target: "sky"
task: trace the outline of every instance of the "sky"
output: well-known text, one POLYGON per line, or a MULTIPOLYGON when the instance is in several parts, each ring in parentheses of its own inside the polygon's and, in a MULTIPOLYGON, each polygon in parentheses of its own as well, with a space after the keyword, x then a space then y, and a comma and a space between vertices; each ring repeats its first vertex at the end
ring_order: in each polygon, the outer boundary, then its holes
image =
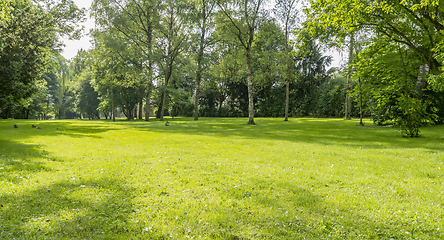
MULTIPOLYGON (((82 49, 87 50, 93 46, 90 42, 91 38, 88 34, 90 29, 94 27, 94 20, 89 17, 89 12, 88 10, 92 4, 92 0, 74 0, 74 1, 78 7, 87 9, 87 21, 83 23, 85 29, 83 37, 79 40, 73 40, 63 39, 64 44, 66 45, 62 53, 62 54, 66 59, 70 59, 74 58, 78 51, 78 50, 82 49)), ((325 53, 326 54, 333 56, 333 64, 329 67, 340 67, 344 62, 343 57, 336 51, 332 50, 325 53)))
POLYGON ((88 9, 89 9, 92 3, 92 0, 74 0, 75 4, 80 8, 86 8, 88 12, 86 13, 87 17, 87 21, 81 24, 85 26, 85 29, 83 37, 79 40, 73 40, 63 39, 64 44, 66 45, 62 53, 62 54, 66 59, 70 59, 74 58, 78 51, 78 50, 82 49, 86 50, 90 49, 92 45, 90 42, 91 38, 88 35, 90 29, 94 27, 94 20, 90 18, 89 17, 89 13, 88 9))

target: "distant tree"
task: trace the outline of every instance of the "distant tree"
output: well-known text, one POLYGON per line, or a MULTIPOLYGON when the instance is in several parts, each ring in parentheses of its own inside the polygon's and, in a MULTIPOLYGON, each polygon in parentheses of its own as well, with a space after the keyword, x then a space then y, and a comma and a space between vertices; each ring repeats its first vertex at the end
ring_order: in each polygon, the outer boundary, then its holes
POLYGON ((78 80, 80 83, 78 97, 78 105, 79 111, 82 115, 87 117, 91 119, 100 119, 100 115, 98 110, 100 102, 98 92, 96 92, 91 84, 93 75, 92 71, 88 69, 84 71, 78 76, 78 80))
POLYGON ((295 91, 298 104, 296 108, 298 112, 297 115, 302 116, 316 116, 316 114, 318 103, 320 86, 326 81, 327 75, 327 71, 326 67, 330 65, 332 60, 331 56, 324 56, 322 55, 320 46, 313 43, 306 45, 305 49, 298 53, 296 64, 297 74, 297 80, 293 89, 295 91))

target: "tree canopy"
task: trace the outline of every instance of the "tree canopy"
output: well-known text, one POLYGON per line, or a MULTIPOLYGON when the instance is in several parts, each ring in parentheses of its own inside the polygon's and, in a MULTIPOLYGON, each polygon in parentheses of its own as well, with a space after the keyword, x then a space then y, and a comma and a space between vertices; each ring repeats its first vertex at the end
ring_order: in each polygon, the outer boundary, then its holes
POLYGON ((82 28, 77 24, 84 19, 84 10, 79 8, 70 0, 32 2, 24 0, 1 1, 0 45, 1 81, 0 109, 3 117, 53 116, 57 118, 74 117, 98 118, 102 116, 113 118, 121 114, 130 119, 155 116, 162 120, 164 116, 193 115, 195 120, 202 116, 231 116, 248 117, 248 124, 254 124, 254 116, 284 117, 285 121, 291 116, 341 117, 369 116, 378 124, 396 124, 409 136, 417 136, 422 124, 439 122, 444 119, 444 106, 442 102, 444 45, 441 0, 401 1, 309 0, 301 12, 297 0, 279 0, 274 4, 260 0, 212 0, 190 1, 164 0, 94 0, 90 10, 96 21, 96 27, 92 30, 93 48, 87 51, 81 50, 73 60, 65 60, 58 52, 61 36, 79 38, 82 28), (325 48, 334 48, 348 52, 348 65, 341 68, 329 69, 331 58, 323 53, 325 48))

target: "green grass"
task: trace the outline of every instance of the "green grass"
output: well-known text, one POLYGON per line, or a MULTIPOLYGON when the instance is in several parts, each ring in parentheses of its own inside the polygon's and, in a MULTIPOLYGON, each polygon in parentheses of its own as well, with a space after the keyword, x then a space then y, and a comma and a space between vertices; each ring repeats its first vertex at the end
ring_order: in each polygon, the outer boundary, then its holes
POLYGON ((359 127, 356 121, 346 121, 339 119, 292 119, 287 123, 281 119, 255 118, 257 125, 246 125, 247 119, 203 118, 196 122, 189 118, 174 118, 169 127, 156 120, 149 122, 120 120, 116 122, 76 120, 54 121, 0 120, 0 239, 253 239, 444 239, 444 233, 444 150, 444 125, 421 128, 422 138, 405 139, 393 128, 371 126, 359 127), (31 129, 32 124, 37 125, 43 129, 31 129))

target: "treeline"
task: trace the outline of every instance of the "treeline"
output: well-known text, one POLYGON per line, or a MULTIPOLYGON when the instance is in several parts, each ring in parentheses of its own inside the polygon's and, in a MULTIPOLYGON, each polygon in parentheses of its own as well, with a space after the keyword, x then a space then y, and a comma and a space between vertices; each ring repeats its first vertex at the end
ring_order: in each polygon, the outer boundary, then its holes
MULTIPOLYGON (((166 115, 172 116, 217 117, 249 117, 249 123, 254 125, 254 117, 319 117, 372 117, 377 124, 398 124, 408 136, 417 136, 419 127, 425 124, 441 122, 444 116, 444 100, 442 94, 442 49, 443 33, 442 12, 434 1, 422 4, 361 1, 361 7, 354 6, 354 2, 319 1, 311 0, 301 13, 297 0, 279 0, 272 2, 260 0, 237 0, 227 1, 205 0, 196 1, 162 0, 94 0, 90 10, 96 21, 96 28, 92 30, 93 48, 87 51, 81 50, 74 59, 68 61, 57 53, 57 42, 37 48, 35 43, 24 44, 22 50, 47 49, 34 55, 43 57, 43 61, 16 58, 17 64, 10 64, 8 54, 21 49, 3 43, 1 61, 7 63, 0 67, 2 82, 12 85, 1 93, 0 106, 2 117, 28 118, 42 117, 68 118, 75 117, 98 118, 102 116, 114 119, 117 109, 130 120, 136 117, 149 121, 150 114, 162 119, 166 115), (348 64, 341 69, 328 69, 332 59, 322 51, 326 47, 339 49, 348 55, 348 64), (38 72, 32 72, 32 78, 27 77, 23 66, 32 67, 28 61, 36 63, 38 72), (8 77, 19 71, 21 76, 8 77), (21 94, 15 89, 26 89, 21 94), (408 24, 403 19, 413 19, 408 24)), ((82 10, 77 9, 71 16, 60 14, 64 8, 43 7, 26 1, 11 1, 3 8, 1 28, 10 30, 16 27, 17 14, 31 9, 44 17, 58 16, 73 20, 72 16, 81 16, 82 10)), ((60 35, 56 25, 34 18, 37 26, 53 34, 53 39, 60 35)), ((1 31, 1 39, 11 36, 1 31)), ((24 33, 27 26, 19 26, 24 33)), ((51 43, 43 38, 38 41, 51 43)))

